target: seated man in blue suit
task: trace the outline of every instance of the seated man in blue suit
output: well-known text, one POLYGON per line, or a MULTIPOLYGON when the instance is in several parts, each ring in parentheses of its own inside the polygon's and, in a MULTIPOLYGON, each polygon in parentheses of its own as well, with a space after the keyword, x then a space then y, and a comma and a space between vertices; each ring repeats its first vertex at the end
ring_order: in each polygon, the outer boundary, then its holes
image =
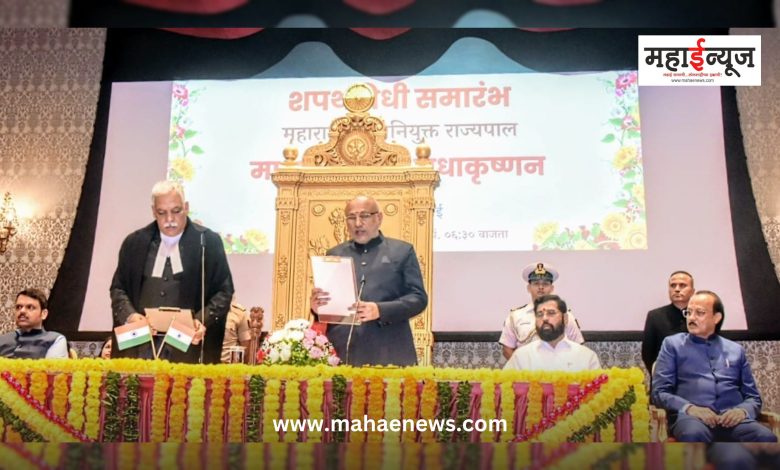
POLYGON ((679 333, 665 338, 655 366, 652 395, 655 403, 668 411, 673 422, 671 433, 678 441, 695 442, 729 441, 746 442, 777 442, 776 435, 756 421, 761 409, 762 402, 743 348, 739 344, 719 336, 725 313, 722 302, 718 295, 710 291, 698 291, 690 299, 685 313, 688 333, 679 333))

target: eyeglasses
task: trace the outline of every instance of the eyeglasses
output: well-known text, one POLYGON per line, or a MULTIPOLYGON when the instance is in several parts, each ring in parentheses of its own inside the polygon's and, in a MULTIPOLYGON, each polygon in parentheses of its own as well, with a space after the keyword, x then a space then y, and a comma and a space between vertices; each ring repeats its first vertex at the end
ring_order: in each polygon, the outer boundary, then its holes
POLYGON ((684 317, 689 318, 687 317, 693 316, 697 318, 702 318, 707 315, 708 311, 704 310, 693 311, 686 308, 682 312, 684 316, 684 317))
POLYGON ((347 222, 351 222, 352 223, 356 222, 358 218, 362 221, 364 222, 371 218, 373 216, 377 214, 378 214, 378 210, 373 212, 367 212, 356 214, 351 214, 347 216, 346 217, 347 222))

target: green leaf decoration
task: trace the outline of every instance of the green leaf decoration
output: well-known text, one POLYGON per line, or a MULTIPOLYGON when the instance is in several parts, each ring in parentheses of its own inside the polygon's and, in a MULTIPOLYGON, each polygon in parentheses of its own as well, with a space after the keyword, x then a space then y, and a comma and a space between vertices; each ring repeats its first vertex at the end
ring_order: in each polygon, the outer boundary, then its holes
POLYGON ((193 145, 191 149, 191 151, 195 154, 203 154, 204 152, 204 151, 201 147, 197 145, 193 145))
POLYGON ((602 143, 610 143, 615 141, 615 135, 611 133, 609 134, 608 134, 603 138, 601 140, 602 143))
POLYGON ((186 130, 184 134, 184 137, 188 139, 194 137, 198 132, 194 130, 186 130))

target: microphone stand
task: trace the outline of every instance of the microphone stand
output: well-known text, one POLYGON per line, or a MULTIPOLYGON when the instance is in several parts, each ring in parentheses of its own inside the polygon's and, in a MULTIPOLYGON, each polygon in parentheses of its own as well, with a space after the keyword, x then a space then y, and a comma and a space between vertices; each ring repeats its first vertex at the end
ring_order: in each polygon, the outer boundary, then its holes
MULTIPOLYGON (((202 231, 200 235, 201 251, 201 324, 205 329, 205 249, 204 234, 202 231)), ((203 364, 204 356, 205 334, 201 340, 199 360, 199 364, 203 364)))
MULTIPOLYGON (((350 326, 350 329, 346 346, 346 353, 345 364, 349 366, 349 356, 351 340, 355 324, 355 319, 354 316, 350 326)), ((365 273, 361 279, 357 300, 358 305, 361 302, 362 294, 365 283, 365 273)))

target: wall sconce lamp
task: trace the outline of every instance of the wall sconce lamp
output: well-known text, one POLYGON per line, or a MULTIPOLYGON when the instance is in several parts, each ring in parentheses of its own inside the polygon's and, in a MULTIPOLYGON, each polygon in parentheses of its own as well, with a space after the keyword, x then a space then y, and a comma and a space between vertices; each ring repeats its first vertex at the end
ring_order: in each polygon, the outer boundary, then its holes
POLYGON ((18 222, 16 212, 10 192, 6 192, 3 201, 2 207, 0 207, 0 253, 4 253, 6 251, 9 240, 17 231, 18 222))

